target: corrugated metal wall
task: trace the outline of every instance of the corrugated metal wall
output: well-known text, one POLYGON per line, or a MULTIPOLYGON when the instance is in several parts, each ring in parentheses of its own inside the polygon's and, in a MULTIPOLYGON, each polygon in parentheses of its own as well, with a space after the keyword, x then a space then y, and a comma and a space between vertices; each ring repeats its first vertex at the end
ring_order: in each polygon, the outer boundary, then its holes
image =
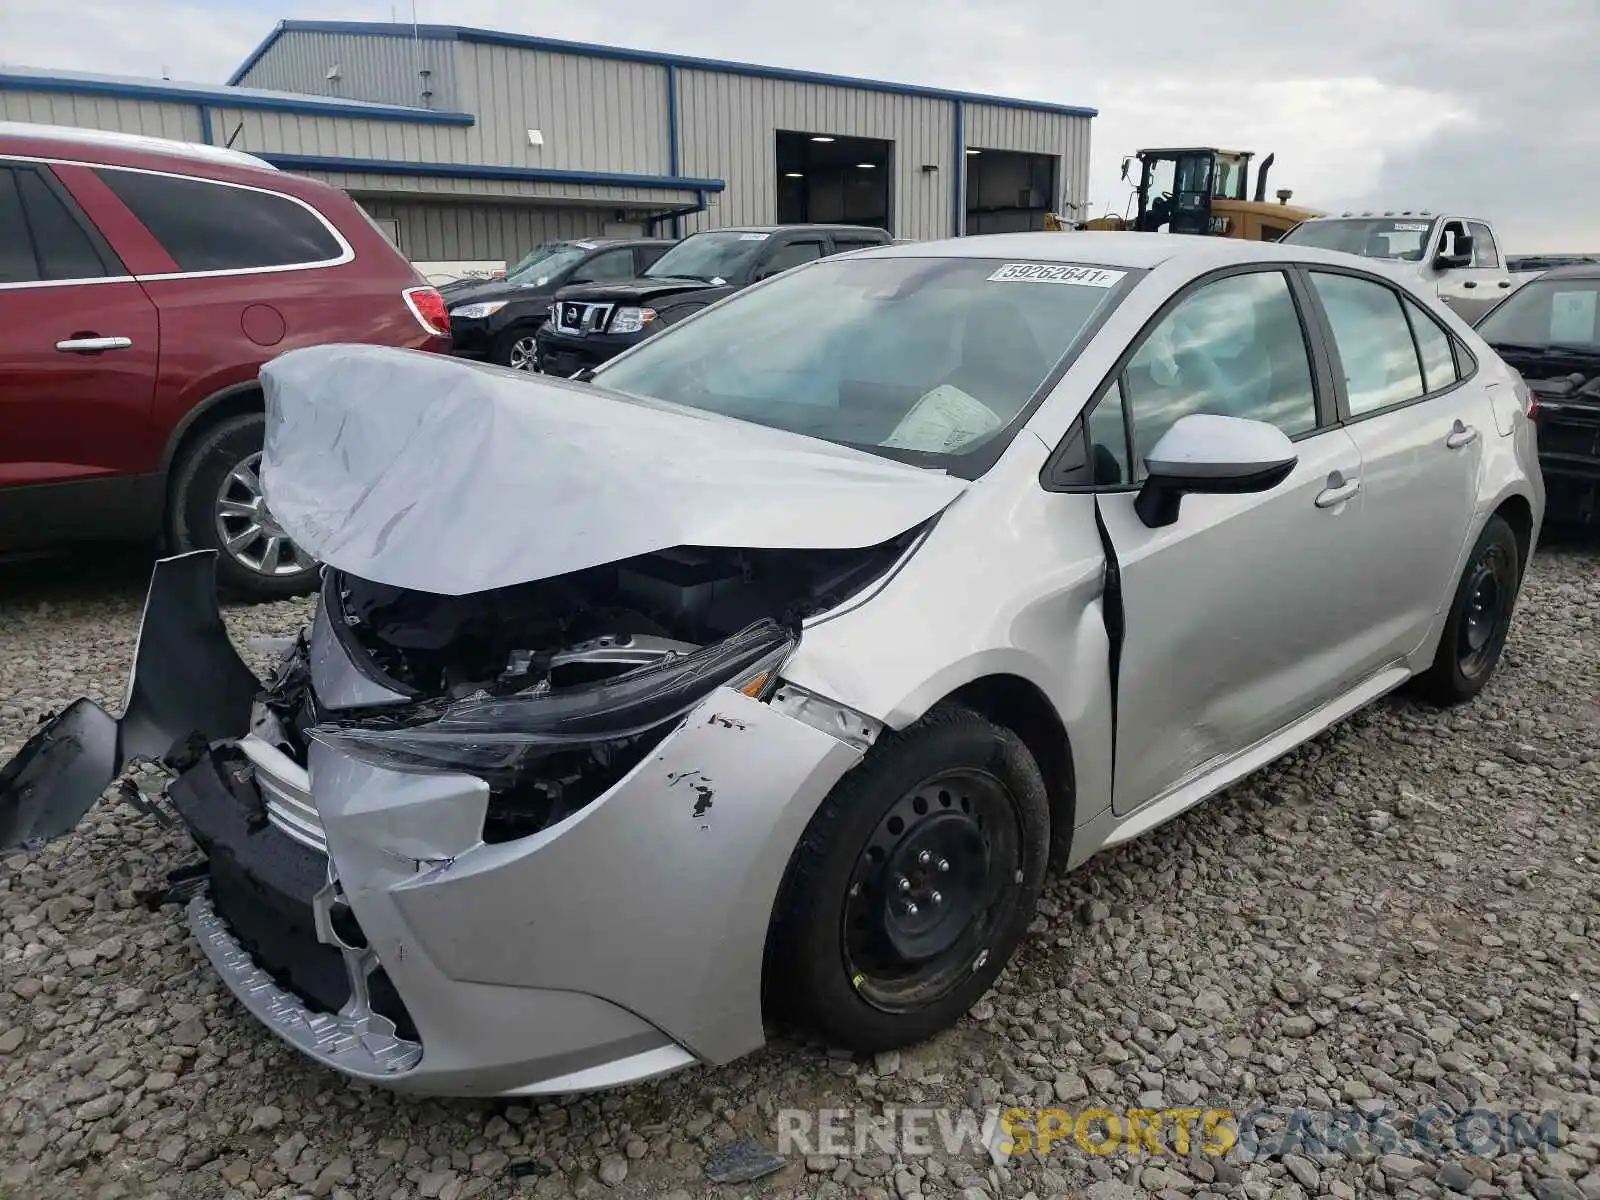
POLYGON ((776 218, 776 130, 885 139, 894 143, 891 194, 893 233, 899 237, 928 238, 944 236, 950 231, 953 178, 953 105, 943 100, 692 70, 679 70, 681 171, 686 176, 724 178, 728 186, 707 213, 686 219, 686 231, 726 225, 771 223, 776 218), (922 172, 922 164, 936 164, 935 172, 922 172))
POLYGON ((542 241, 601 235, 610 221, 608 212, 584 209, 450 203, 402 202, 363 199, 362 206, 375 217, 398 222, 401 252, 414 261, 504 260, 510 266, 542 241))
POLYGON ((43 124, 74 126, 193 141, 201 140, 200 118, 194 105, 125 99, 93 95, 30 92, 0 89, 0 119, 43 124))
POLYGON ((666 70, 660 66, 465 42, 455 44, 459 105, 477 117, 477 124, 464 132, 472 162, 513 162, 527 167, 666 175, 670 172, 666 70), (541 147, 529 146, 527 132, 539 129, 545 142, 541 147))
POLYGON ((965 105, 964 128, 966 146, 982 149, 1011 150, 1060 156, 1057 183, 1059 194, 1051 199, 1051 207, 1059 209, 1064 200, 1082 204, 1088 194, 1091 119, 1050 112, 969 103, 965 105))
POLYGON ((246 152, 296 154, 423 162, 476 163, 482 160, 470 156, 466 136, 467 130, 458 126, 423 124, 302 113, 216 107, 213 120, 216 140, 246 152))
POLYGON ((448 110, 457 110, 454 43, 447 41, 286 30, 244 76, 240 85, 356 100, 448 110), (422 96, 423 82, 420 70, 429 70, 426 85, 433 95, 425 101, 422 96), (330 67, 340 67, 340 78, 334 82, 326 79, 330 67))
POLYGON ((526 181, 493 181, 455 177, 399 176, 367 172, 321 171, 306 170, 301 173, 357 194, 398 193, 445 197, 505 197, 533 200, 571 201, 575 204, 591 207, 603 214, 611 207, 639 205, 656 208, 686 207, 693 201, 685 193, 662 189, 624 188, 593 185, 526 181))

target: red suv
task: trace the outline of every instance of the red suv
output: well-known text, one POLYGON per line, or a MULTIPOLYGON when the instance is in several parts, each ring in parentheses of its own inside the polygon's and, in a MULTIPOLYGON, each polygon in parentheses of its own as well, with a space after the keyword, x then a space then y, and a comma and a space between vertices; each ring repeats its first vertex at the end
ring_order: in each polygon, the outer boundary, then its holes
POLYGON ((297 594, 313 584, 317 565, 282 534, 264 504, 258 477, 264 422, 258 367, 281 352, 313 343, 362 342, 447 352, 451 344, 444 302, 350 197, 335 188, 276 170, 260 159, 221 148, 86 130, 0 123, 0 553, 43 548, 68 540, 160 537, 169 550, 216 549, 219 583, 236 594, 261 599, 297 594))

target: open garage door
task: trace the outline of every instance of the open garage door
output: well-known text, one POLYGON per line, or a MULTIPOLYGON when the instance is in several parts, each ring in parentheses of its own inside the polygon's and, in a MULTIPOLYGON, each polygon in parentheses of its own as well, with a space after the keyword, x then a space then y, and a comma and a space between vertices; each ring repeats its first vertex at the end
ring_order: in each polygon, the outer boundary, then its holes
POLYGON ((1050 155, 972 147, 966 149, 966 205, 965 232, 969 235, 1043 230, 1045 213, 1051 211, 1057 191, 1059 157, 1050 155))
POLYGON ((843 223, 878 227, 890 232, 890 192, 894 143, 884 140, 779 130, 776 134, 777 223, 843 223))

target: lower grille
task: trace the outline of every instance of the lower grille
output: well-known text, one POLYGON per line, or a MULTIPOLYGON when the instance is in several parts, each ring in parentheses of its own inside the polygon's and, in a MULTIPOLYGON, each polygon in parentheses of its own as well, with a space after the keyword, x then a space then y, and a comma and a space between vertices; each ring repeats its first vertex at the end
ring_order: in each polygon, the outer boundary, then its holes
POLYGON ((248 734, 238 742, 239 749, 249 758, 255 769, 255 780, 260 790, 269 822, 292 839, 325 855, 327 851, 325 830, 311 796, 309 776, 306 770, 277 748, 253 734, 248 734))

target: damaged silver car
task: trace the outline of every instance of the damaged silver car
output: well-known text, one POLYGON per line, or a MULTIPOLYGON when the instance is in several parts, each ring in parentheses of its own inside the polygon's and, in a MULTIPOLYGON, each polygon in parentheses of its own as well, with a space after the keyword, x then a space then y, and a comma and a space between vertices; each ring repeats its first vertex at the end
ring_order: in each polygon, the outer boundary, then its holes
POLYGON ((1335 253, 1217 239, 1099 233, 1008 235, 887 247, 811 264, 753 287, 626 353, 580 384, 367 346, 295 350, 262 370, 269 409, 263 483, 276 520, 326 567, 316 617, 262 682, 228 643, 205 554, 163 560, 154 572, 123 717, 81 700, 46 724, 0 774, 0 845, 34 844, 66 832, 131 762, 159 762, 173 775, 163 803, 191 832, 199 856, 172 883, 210 962, 249 1012, 308 1055, 348 1075, 406 1091, 470 1095, 564 1093, 616 1085, 751 1052, 773 1023, 796 1023, 859 1052, 904 1045, 951 1025, 992 984, 1024 935, 1050 861, 1066 867, 1158 825, 1408 680, 1445 704, 1471 698, 1494 672, 1545 505, 1524 386, 1470 329, 1431 299, 1335 253))

